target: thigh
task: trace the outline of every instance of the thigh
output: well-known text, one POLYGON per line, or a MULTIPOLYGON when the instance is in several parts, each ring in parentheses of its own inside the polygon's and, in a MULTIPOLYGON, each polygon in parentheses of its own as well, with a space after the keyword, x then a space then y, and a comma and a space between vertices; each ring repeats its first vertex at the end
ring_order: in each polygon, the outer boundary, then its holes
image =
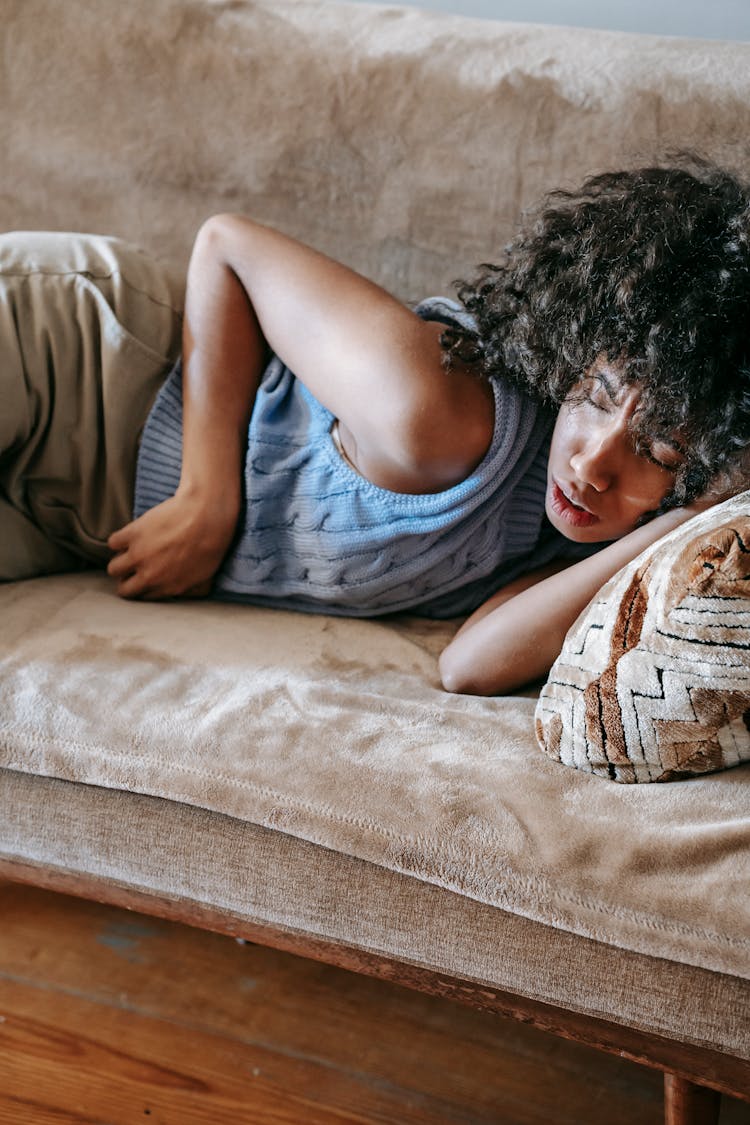
POLYGON ((0 495, 62 549, 92 561, 105 561, 107 534, 130 518, 138 439, 153 399, 180 349, 180 296, 174 292, 165 270, 142 252, 119 240, 97 236, 34 232, 15 232, 0 236, 0 400, 4 404, 0 426, 0 495))

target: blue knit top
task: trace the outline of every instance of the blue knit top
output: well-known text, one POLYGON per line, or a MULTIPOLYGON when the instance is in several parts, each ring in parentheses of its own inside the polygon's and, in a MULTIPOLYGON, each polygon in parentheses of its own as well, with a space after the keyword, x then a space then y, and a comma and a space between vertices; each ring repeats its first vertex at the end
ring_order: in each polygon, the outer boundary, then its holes
MULTIPOLYGON (((263 374, 250 421, 244 477, 243 511, 234 542, 214 582, 213 597, 327 613, 367 616, 407 609, 435 618, 468 614, 503 584, 558 555, 575 555, 574 546, 551 527, 544 514, 547 464, 552 417, 515 387, 502 380, 494 381, 495 419, 491 445, 482 461, 464 481, 439 493, 413 495, 389 491, 366 480, 344 460, 331 433, 334 417, 276 356, 263 374)), ((137 468, 134 513, 136 517, 175 493, 180 477, 182 442, 181 368, 178 362, 157 397, 142 435, 137 468)), ((458 319, 463 311, 453 302, 433 298, 417 308, 421 315, 436 320, 458 319)))

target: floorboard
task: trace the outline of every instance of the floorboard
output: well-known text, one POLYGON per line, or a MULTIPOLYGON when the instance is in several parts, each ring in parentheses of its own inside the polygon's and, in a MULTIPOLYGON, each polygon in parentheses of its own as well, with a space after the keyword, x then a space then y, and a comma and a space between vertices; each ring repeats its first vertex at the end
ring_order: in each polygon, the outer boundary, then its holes
MULTIPOLYGON (((0 891, 0 1125, 345 1125, 542 1125, 658 1125, 662 1119, 662 1084, 660 1074, 519 1024, 382 982, 225 937, 32 888, 3 884, 0 891)), ((750 1105, 724 1098, 721 1125, 750 1125, 750 1105)))

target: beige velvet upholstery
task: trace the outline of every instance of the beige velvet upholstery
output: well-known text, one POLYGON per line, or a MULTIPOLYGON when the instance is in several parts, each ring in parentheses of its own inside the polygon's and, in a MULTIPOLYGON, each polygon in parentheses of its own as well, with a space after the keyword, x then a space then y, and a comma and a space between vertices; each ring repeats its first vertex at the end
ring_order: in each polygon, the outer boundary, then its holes
MULTIPOLYGON (((84 574, 7 585, 0 590, 1 854, 85 872, 343 940, 745 1057, 748 1048, 748 766, 674 785, 621 787, 549 760, 535 745, 533 695, 498 701, 446 696, 439 688, 435 660, 452 627, 411 621, 353 622, 219 605, 129 605, 117 600, 105 576, 84 574)), ((577 183, 589 171, 642 161, 670 147, 692 146, 741 164, 750 127, 750 47, 475 21, 399 9, 287 0, 131 0, 102 8, 82 0, 8 0, 0 26, 4 65, 0 118, 0 227, 90 231, 122 236, 158 254, 179 280, 196 227, 212 211, 241 210, 271 222, 357 267, 408 300, 440 291, 504 244, 520 209, 549 188, 577 183)))
POLYGON ((0 28, 4 58, 0 132, 0 223, 4 228, 86 230, 128 238, 158 254, 182 276, 195 229, 210 212, 239 209, 303 238, 409 299, 447 290, 453 279, 492 257, 508 238, 521 209, 555 186, 575 185, 588 173, 687 146, 742 163, 750 119, 748 45, 475 20, 409 9, 323 0, 238 0, 135 0, 102 8, 78 0, 5 0, 0 28))
POLYGON ((1 586, 0 767, 178 800, 275 829, 551 925, 626 948, 711 969, 750 975, 750 892, 750 856, 736 825, 746 812, 750 767, 670 786, 623 787, 548 760, 535 745, 533 699, 486 699, 448 695, 439 688, 435 657, 451 633, 451 626, 401 617, 367 621, 274 611, 224 603, 132 604, 116 597, 107 576, 67 575, 1 586))

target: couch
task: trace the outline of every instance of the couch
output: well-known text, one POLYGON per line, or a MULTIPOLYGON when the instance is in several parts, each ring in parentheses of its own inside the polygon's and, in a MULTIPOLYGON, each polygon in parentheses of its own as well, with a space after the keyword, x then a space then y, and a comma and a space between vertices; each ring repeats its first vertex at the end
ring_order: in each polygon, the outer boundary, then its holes
MULTIPOLYGON (((543 756, 534 735, 535 688, 501 700, 447 694, 440 687, 435 658, 458 625, 402 615, 368 622, 209 602, 142 604, 119 601, 106 574, 89 570, 0 586, 0 875, 262 942, 509 1015, 664 1071, 667 1121, 715 1120, 717 1101, 705 1089, 750 1099, 750 765, 664 785, 619 785, 543 756)), ((158 255, 174 279, 182 278, 195 229, 213 211, 239 210, 281 227, 374 278, 406 300, 444 291, 503 246, 521 210, 552 186, 573 186, 587 173, 690 146, 748 171, 750 46, 482 21, 392 7, 295 0, 69 0, 5 0, 2 27, 0 225, 5 229, 87 230, 123 236, 158 255)))

